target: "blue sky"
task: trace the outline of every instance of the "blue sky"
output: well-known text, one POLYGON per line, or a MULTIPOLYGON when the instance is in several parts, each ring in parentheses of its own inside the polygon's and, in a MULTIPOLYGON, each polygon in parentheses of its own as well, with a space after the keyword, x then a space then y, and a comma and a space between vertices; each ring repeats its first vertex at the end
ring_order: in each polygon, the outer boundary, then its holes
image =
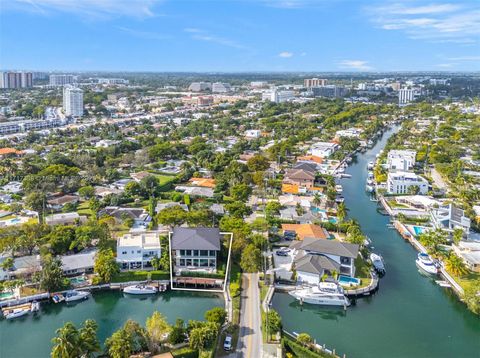
POLYGON ((417 70, 480 71, 480 0, 422 1, 330 0, 74 0, 0 0, 0 69, 61 70, 162 71, 411 71, 417 70))

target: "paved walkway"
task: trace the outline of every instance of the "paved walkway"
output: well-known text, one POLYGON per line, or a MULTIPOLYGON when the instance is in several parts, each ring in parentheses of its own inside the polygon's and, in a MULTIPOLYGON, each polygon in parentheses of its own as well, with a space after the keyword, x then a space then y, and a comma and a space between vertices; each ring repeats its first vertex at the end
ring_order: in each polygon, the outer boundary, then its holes
POLYGON ((447 190, 448 188, 447 184, 445 182, 440 174, 435 168, 432 168, 431 171, 431 176, 435 186, 439 188, 440 189, 447 190))
POLYGON ((242 281, 241 313, 240 322, 240 333, 237 348, 237 352, 240 352, 240 356, 246 358, 259 358, 261 357, 263 338, 262 340, 261 323, 260 300, 260 295, 258 283, 258 273, 252 274, 242 274, 242 281))

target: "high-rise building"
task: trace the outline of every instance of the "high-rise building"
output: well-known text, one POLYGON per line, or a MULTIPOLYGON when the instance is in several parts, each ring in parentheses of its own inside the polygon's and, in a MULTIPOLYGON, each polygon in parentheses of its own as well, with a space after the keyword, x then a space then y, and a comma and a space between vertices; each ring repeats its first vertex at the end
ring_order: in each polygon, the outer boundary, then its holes
POLYGON ((53 74, 55 75, 50 75, 49 80, 49 84, 52 86, 63 86, 73 84, 76 78, 72 75, 62 74, 53 74))
POLYGON ((64 87, 63 94, 63 108, 66 116, 81 117, 83 116, 84 109, 83 106, 83 91, 79 88, 68 85, 64 87))
POLYGON ((226 93, 231 91, 231 85, 228 83, 215 82, 212 86, 212 92, 217 93, 226 93))
POLYGON ((312 78, 310 79, 304 79, 304 87, 309 88, 315 87, 324 86, 327 84, 327 80, 326 79, 312 78))
POLYGON ((410 102, 413 101, 415 91, 412 89, 400 89, 399 92, 398 96, 399 100, 399 104, 405 104, 410 102))
POLYGON ((276 89, 272 89, 268 91, 263 93, 262 98, 263 101, 269 101, 277 103, 281 103, 289 101, 295 98, 294 92, 292 91, 282 90, 284 91, 279 91, 276 89))
POLYGON ((32 87, 33 83, 33 77, 31 72, 0 72, 0 88, 8 89, 23 88, 28 88, 32 87))
POLYGON ((315 97, 340 98, 343 97, 347 95, 348 91, 345 87, 333 85, 327 85, 329 86, 314 87, 313 86, 312 91, 315 97))
POLYGON ((204 91, 213 89, 212 88, 212 84, 209 82, 193 82, 189 87, 189 91, 196 92, 204 91))

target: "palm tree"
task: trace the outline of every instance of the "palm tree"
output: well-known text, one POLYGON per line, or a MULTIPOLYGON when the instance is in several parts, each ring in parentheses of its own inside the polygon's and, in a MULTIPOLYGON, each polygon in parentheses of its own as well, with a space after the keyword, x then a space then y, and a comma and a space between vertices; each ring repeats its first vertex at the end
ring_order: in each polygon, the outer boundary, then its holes
POLYGON ((79 343, 79 338, 78 331, 72 322, 67 322, 62 328, 58 328, 56 332, 57 336, 51 340, 54 345, 51 354, 51 358, 73 358, 81 356, 80 352, 79 343))
POLYGON ((314 205, 319 206, 321 203, 321 197, 319 193, 315 193, 314 195, 313 202, 314 205))
POLYGON ((343 222, 346 216, 347 212, 345 204, 342 201, 337 207, 337 217, 339 222, 343 222))
POLYGON ((94 320, 90 319, 85 321, 83 325, 80 329, 78 333, 79 333, 79 343, 81 352, 81 356, 87 358, 94 357, 95 353, 100 351, 100 345, 99 341, 97 337, 97 333, 98 325, 94 320))
POLYGON ((469 271, 460 257, 453 253, 450 253, 450 254, 446 260, 446 266, 447 270, 457 276, 462 276, 468 273, 469 271))

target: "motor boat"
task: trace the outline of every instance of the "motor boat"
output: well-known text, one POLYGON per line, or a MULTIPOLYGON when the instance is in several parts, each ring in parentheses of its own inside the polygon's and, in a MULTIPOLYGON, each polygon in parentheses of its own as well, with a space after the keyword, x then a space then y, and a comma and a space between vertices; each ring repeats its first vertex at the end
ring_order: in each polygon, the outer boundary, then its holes
POLYGON ((343 192, 343 188, 342 185, 337 185, 336 184, 335 189, 337 192, 337 193, 341 193, 343 192))
POLYGON ((418 267, 424 271, 429 274, 435 275, 438 274, 438 270, 434 262, 428 254, 424 253, 419 253, 417 257, 416 263, 418 267))
POLYGON ((25 307, 21 307, 23 308, 16 308, 10 311, 4 312, 4 315, 7 320, 8 320, 21 317, 26 315, 30 313, 30 309, 25 307))
POLYGON ((370 161, 367 166, 367 169, 370 170, 374 168, 374 162, 372 161, 370 161))
POLYGON ((71 290, 73 291, 68 291, 64 294, 65 300, 65 302, 72 302, 82 300, 86 300, 90 294, 89 292, 85 291, 81 291, 71 290))
POLYGON ((370 254, 370 259, 374 268, 377 273, 382 275, 385 274, 386 270, 385 271, 385 266, 383 258, 380 255, 373 253, 370 254))
POLYGON ((365 188, 366 192, 371 193, 373 193, 375 189, 372 185, 368 185, 368 183, 365 188))
POLYGON ((288 293, 302 303, 306 303, 318 305, 341 306, 350 306, 350 301, 344 294, 343 288, 335 283, 329 282, 321 282, 316 286, 298 289, 297 289, 288 293))
POLYGON ((157 288, 155 286, 149 285, 131 285, 133 286, 128 286, 124 288, 123 287, 123 292, 128 294, 137 295, 154 294, 157 292, 157 288))
POLYGON ((37 301, 33 301, 31 305, 30 311, 34 313, 38 312, 40 309, 40 303, 37 301))

